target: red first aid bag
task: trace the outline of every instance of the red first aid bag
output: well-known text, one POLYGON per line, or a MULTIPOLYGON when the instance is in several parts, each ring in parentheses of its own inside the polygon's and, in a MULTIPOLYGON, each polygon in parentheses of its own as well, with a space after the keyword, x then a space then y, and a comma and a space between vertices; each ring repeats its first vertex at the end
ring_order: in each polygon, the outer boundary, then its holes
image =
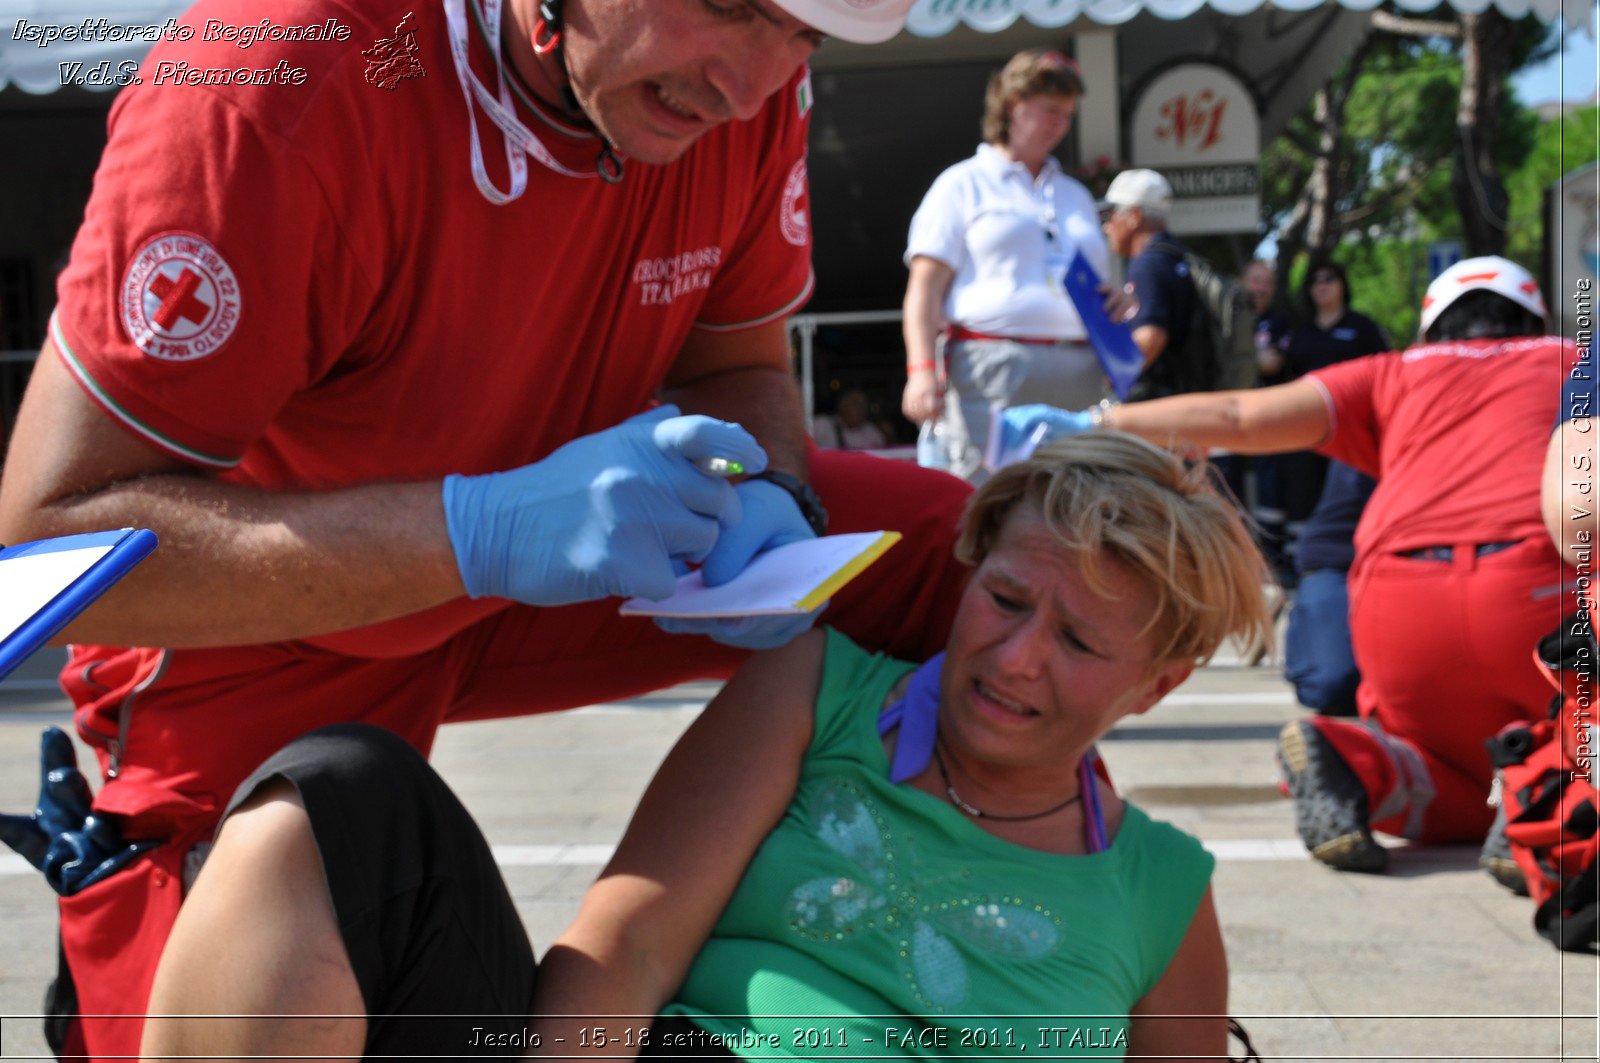
POLYGON ((1513 859, 1522 871, 1535 906, 1534 929, 1564 951, 1596 951, 1600 904, 1600 880, 1595 860, 1600 851, 1600 795, 1595 786, 1595 753, 1600 744, 1596 727, 1596 667, 1600 666, 1592 624, 1587 610, 1568 616, 1559 628, 1541 640, 1535 657, 1557 690, 1548 720, 1510 725, 1485 742, 1497 771, 1498 794, 1505 807, 1505 831, 1513 859))

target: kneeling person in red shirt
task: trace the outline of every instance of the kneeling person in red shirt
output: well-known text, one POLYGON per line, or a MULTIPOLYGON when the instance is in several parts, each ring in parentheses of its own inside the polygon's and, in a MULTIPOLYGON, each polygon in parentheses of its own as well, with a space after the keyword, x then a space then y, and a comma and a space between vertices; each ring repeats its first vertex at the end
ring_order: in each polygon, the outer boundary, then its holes
POLYGON ((1279 755, 1294 802, 1297 830, 1314 857, 1338 869, 1374 872, 1386 867, 1387 853, 1372 837, 1375 829, 1426 842, 1482 841, 1494 815, 1486 803, 1493 774, 1483 741, 1509 722, 1542 717, 1550 691, 1534 664, 1530 648, 1560 620, 1563 582, 1571 576, 1543 529, 1539 492, 1541 469, 1563 382, 1578 353, 1572 342, 1544 334, 1548 316, 1536 283, 1526 270, 1502 258, 1485 256, 1460 262, 1430 284, 1423 305, 1421 342, 1401 352, 1367 356, 1321 369, 1291 383, 1258 390, 1182 396, 1097 411, 1020 410, 1011 413, 1007 431, 1024 439, 1042 422, 1059 435, 1106 425, 1166 444, 1216 446, 1244 454, 1313 448, 1379 480, 1357 528, 1350 582, 1352 641, 1362 678, 1357 697, 1360 721, 1317 718, 1290 723, 1280 738, 1279 755))

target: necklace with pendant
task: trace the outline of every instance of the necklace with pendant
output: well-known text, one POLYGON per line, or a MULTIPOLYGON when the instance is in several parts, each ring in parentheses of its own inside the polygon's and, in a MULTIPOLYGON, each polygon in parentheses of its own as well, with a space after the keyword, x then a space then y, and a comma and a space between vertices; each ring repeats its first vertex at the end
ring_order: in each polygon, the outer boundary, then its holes
POLYGON ((1015 822, 1039 819, 1060 811, 1079 801, 1083 795, 1081 790, 1056 805, 1038 812, 1021 815, 1000 815, 986 812, 964 800, 954 788, 939 744, 935 743, 934 756, 947 796, 953 805, 966 814, 975 818, 986 818, 994 821, 1015 822))

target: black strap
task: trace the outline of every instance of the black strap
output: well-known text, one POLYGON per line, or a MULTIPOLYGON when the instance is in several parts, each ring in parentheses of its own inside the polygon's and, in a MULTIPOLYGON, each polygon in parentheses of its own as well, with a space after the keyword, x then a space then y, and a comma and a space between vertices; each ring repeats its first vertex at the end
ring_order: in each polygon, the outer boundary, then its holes
POLYGON ((1516 791, 1515 795, 1522 809, 1517 818, 1518 822, 1534 822, 1547 819, 1553 820, 1564 794, 1568 779, 1560 772, 1548 768, 1536 778, 1516 791))
POLYGON ((1592 800, 1582 800, 1575 805, 1563 826, 1564 833, 1574 838, 1585 839, 1592 838, 1600 827, 1600 815, 1592 800))
POLYGON ((1180 260, 1186 260, 1189 252, 1172 240, 1155 239, 1149 243, 1148 248, 1160 251, 1180 260))
POLYGON ((1262 1058, 1257 1051, 1244 1027, 1235 1019, 1229 1018, 1228 1025, 1229 1034, 1241 1042, 1246 1054, 1241 1057, 1229 1057, 1230 1063, 1262 1063, 1262 1058))
POLYGON ((1591 619, 1585 608, 1580 608, 1563 618, 1559 626, 1540 640, 1537 652, 1542 663, 1553 671, 1576 670, 1581 663, 1592 667, 1598 649, 1591 619))
POLYGON ((1535 931, 1564 951, 1596 953, 1597 926, 1600 922, 1600 903, 1597 899, 1596 862, 1591 863, 1537 907, 1534 918, 1535 931))
POLYGON ((58 962, 56 975, 46 988, 43 1023, 44 1035, 48 1046, 57 1058, 67 1058, 70 1041, 82 1041, 81 1035, 73 1029, 75 1025, 80 1032, 82 1022, 77 992, 64 950, 58 936, 58 962))

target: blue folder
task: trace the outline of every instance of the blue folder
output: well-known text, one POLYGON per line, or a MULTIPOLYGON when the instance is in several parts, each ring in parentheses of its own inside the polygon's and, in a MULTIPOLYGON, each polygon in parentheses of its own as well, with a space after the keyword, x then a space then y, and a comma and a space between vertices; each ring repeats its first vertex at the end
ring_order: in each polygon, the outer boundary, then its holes
MULTIPOLYGON (((0 679, 6 675, 51 638, 151 552, 157 544, 157 537, 149 530, 125 529, 66 536, 0 549, 0 597, 7 596, 7 568, 19 560, 52 553, 110 547, 104 555, 85 562, 84 567, 60 574, 61 585, 39 588, 51 597, 39 608, 8 631, 0 624, 0 679)), ((20 565, 12 568, 12 579, 19 579, 20 565)))
POLYGON ((1079 251, 1069 264, 1064 279, 1065 291, 1075 306, 1086 330, 1089 342, 1095 351, 1119 401, 1125 400, 1144 368, 1143 353, 1134 341, 1129 326, 1111 321, 1104 308, 1104 297, 1099 290, 1103 281, 1079 251))

